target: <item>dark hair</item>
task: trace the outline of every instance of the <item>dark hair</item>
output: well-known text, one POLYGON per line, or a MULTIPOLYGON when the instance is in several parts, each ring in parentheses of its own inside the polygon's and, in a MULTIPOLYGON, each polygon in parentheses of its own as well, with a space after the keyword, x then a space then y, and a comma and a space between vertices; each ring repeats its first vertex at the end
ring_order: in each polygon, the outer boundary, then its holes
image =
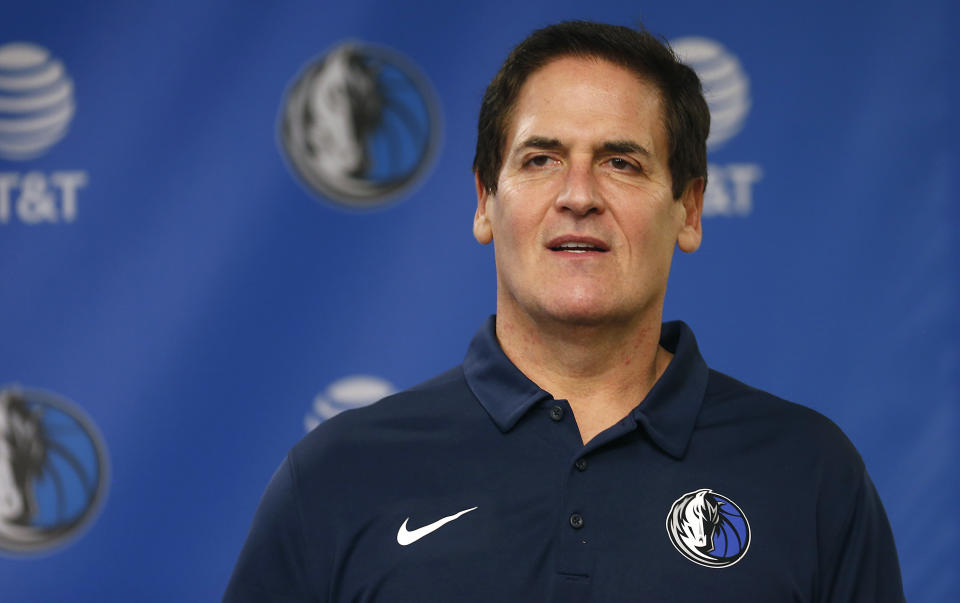
POLYGON ((706 139, 709 132, 710 116, 699 79, 693 70, 680 62, 669 46, 645 30, 634 30, 626 27, 581 21, 569 21, 538 29, 515 47, 486 89, 479 114, 477 144, 473 167, 482 185, 491 193, 496 193, 508 128, 516 101, 525 82, 533 73, 553 60, 567 56, 603 59, 631 70, 654 85, 660 93, 669 148, 668 164, 672 178, 672 191, 675 199, 679 199, 689 179, 700 177, 706 179, 706 139))

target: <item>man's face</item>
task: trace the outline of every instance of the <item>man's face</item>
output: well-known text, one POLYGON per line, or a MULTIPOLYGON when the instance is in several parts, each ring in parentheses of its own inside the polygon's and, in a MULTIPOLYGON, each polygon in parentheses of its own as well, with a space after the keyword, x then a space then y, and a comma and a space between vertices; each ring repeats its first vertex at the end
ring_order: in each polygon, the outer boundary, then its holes
POLYGON ((667 140, 660 98, 656 87, 641 80, 635 73, 603 60, 566 57, 552 61, 529 77, 517 100, 507 134, 497 194, 489 194, 477 181, 478 205, 473 232, 480 243, 494 242, 498 282, 498 313, 577 324, 632 321, 655 310, 658 321, 675 243, 688 253, 697 249, 701 236, 702 180, 691 181, 680 201, 672 199, 667 140))

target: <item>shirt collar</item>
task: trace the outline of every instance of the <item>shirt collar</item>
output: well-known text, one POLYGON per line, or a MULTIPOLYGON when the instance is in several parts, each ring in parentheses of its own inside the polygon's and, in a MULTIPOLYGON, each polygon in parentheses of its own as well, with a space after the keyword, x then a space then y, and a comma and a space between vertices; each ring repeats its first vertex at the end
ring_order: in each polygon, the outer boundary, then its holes
MULTIPOLYGON (((641 425, 654 443, 670 455, 680 459, 684 456, 704 397, 709 370, 699 352, 692 330, 682 321, 663 323, 659 344, 675 355, 666 370, 642 402, 631 413, 636 422, 641 425)), ((463 365, 465 377, 469 387, 501 431, 506 432, 512 429, 524 414, 537 402, 552 399, 551 395, 543 390, 522 373, 505 355, 495 335, 495 316, 491 316, 475 335, 468 349, 463 365)))

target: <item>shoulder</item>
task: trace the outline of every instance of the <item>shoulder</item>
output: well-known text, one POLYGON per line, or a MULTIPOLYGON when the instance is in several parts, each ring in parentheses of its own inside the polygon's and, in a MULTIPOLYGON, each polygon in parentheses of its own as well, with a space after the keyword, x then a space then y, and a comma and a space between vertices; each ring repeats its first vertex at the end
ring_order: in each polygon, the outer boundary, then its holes
POLYGON ((371 405, 343 412, 317 426, 290 450, 290 459, 294 464, 310 470, 332 458, 341 461, 359 456, 369 458, 381 450, 401 443, 434 437, 445 430, 457 430, 460 424, 472 420, 481 409, 466 384, 461 366, 457 366, 431 379, 405 390, 386 397, 371 405))
POLYGON ((787 458, 803 459, 808 465, 812 463, 829 473, 845 468, 836 478, 840 480, 864 473, 863 462, 855 447, 843 432, 831 419, 810 408, 745 384, 725 374, 711 370, 698 424, 699 428, 722 427, 739 440, 777 449, 787 458))
POLYGON ((699 436, 699 453, 722 459, 733 459, 729 464, 766 491, 790 492, 794 504, 815 514, 817 526, 832 525, 838 530, 860 501, 869 478, 861 456, 849 439, 833 421, 817 411, 750 386, 719 372, 711 371, 696 431, 699 436))
MULTIPOLYGON (((791 562, 799 563, 807 551, 816 550, 810 561, 817 568, 819 600, 836 601, 903 601, 896 551, 883 507, 858 451, 838 426, 819 412, 747 385, 722 373, 711 371, 696 431, 701 434, 700 453, 713 458, 732 458, 736 473, 756 487, 753 500, 748 493, 743 496, 749 502, 776 500, 777 495, 787 493, 789 505, 751 504, 751 522, 758 532, 779 533, 779 540, 790 543, 796 534, 815 543, 815 549, 798 547, 791 551, 791 562), (788 524, 790 531, 778 532, 777 525, 788 524)), ((751 492, 745 485, 742 491, 751 492)))
POLYGON ((313 440, 336 439, 348 436, 352 439, 371 431, 376 431, 386 426, 395 427, 400 424, 426 417, 435 418, 439 415, 456 413, 462 411, 464 403, 473 399, 463 375, 462 367, 457 366, 433 378, 407 389, 390 395, 368 406, 345 411, 320 424, 296 446, 309 446, 313 440))

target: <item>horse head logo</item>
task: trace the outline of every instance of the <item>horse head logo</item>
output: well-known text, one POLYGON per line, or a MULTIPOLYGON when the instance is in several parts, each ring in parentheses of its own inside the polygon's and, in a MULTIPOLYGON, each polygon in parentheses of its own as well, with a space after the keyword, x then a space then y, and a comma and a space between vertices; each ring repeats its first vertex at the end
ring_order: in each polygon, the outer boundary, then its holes
POLYGON ((674 501, 666 520, 666 526, 669 537, 675 548, 688 559, 703 566, 718 568, 732 565, 741 559, 749 547, 750 529, 744 513, 733 501, 709 489, 700 489, 686 494, 674 501))
POLYGON ((21 397, 9 391, 2 391, 0 395, 0 527, 0 532, 12 525, 25 525, 37 511, 34 482, 41 475, 46 459, 47 449, 40 417, 31 411, 21 397))
POLYGON ((351 46, 345 45, 332 52, 311 81, 304 114, 304 125, 306 129, 306 143, 313 152, 311 165, 328 179, 354 178, 361 177, 371 164, 371 156, 365 141, 379 123, 383 99, 377 85, 376 73, 351 46))
POLYGON ((690 500, 674 509, 674 520, 677 537, 688 547, 709 552, 714 549, 713 538, 715 529, 719 523, 719 503, 709 490, 700 490, 695 492, 690 500))
POLYGON ((107 461, 104 448, 97 431, 81 411, 68 402, 45 392, 6 388, 0 390, 0 550, 17 553, 42 551, 54 547, 75 534, 92 519, 106 492, 107 461))

